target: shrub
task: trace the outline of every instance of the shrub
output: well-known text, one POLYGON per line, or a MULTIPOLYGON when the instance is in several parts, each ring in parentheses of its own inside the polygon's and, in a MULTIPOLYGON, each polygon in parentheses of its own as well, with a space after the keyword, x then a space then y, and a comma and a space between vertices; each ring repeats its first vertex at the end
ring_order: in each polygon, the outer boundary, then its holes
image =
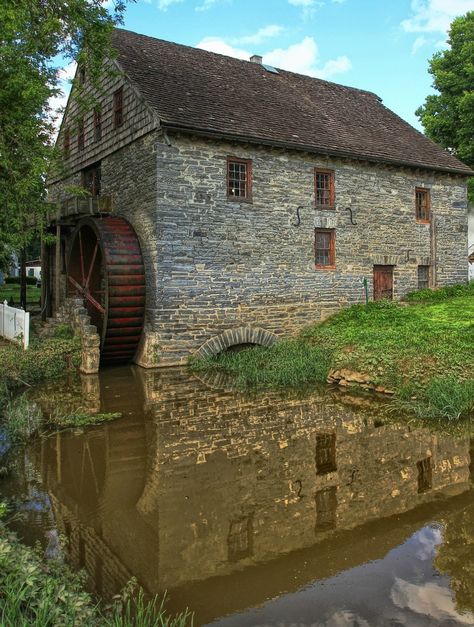
POLYGON ((474 296, 474 281, 471 281, 465 284, 456 284, 437 289, 431 289, 427 288, 412 292, 406 295, 405 299, 410 302, 438 302, 461 296, 465 296, 469 295, 474 296))
MULTIPOLYGON (((18 284, 18 286, 21 282, 20 277, 6 277, 5 280, 5 284, 18 284)), ((26 279, 26 285, 36 285, 38 280, 36 277, 31 277, 27 276, 26 279)))

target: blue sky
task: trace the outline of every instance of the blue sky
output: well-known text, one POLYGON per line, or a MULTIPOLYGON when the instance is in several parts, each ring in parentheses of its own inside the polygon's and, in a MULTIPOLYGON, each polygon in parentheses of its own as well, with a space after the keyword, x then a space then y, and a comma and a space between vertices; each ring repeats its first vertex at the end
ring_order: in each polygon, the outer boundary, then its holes
MULTIPOLYGON (((447 28, 454 17, 474 9, 474 0, 139 0, 129 5, 125 14, 124 28, 159 38, 247 59, 252 54, 262 54, 264 62, 293 71, 372 91, 378 94, 386 105, 411 124, 422 129, 414 112, 432 90, 427 60, 445 45, 447 28)), ((114 0, 106 0, 110 6, 114 0)))

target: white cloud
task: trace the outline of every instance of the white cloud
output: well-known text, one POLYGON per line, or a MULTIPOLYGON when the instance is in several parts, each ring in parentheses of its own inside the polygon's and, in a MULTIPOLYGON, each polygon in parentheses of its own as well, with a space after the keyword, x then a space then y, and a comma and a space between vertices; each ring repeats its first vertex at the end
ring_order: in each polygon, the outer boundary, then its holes
POLYGON ((426 37, 421 36, 417 37, 412 46, 412 54, 417 54, 415 53, 429 41, 425 38, 426 37))
POLYGON ((203 4, 196 7, 195 11, 204 11, 209 9, 219 0, 204 0, 203 4))
POLYGON ((265 63, 291 71, 311 76, 322 78, 328 78, 338 73, 348 71, 351 67, 351 62, 345 55, 329 61, 322 67, 318 67, 319 63, 319 51, 316 41, 311 37, 305 37, 301 42, 292 45, 285 49, 278 48, 263 55, 265 63))
POLYGON ((402 28, 407 32, 439 32, 444 33, 448 30, 453 18, 474 9, 474 0, 412 0, 411 7, 413 15, 401 23, 402 28))
POLYGON ((396 577, 395 582, 392 587, 390 595, 392 600, 395 605, 401 608, 410 608, 413 612, 427 617, 436 624, 441 624, 450 621, 455 621, 459 624, 472 625, 474 620, 474 615, 469 612, 461 614, 457 612, 450 590, 433 582, 417 585, 396 577))
POLYGON ((315 0, 288 0, 289 4, 295 6, 309 7, 315 4, 315 0))
MULTIPOLYGON (((328 61, 321 67, 320 63, 319 52, 316 41, 311 37, 305 37, 302 41, 285 48, 277 48, 263 54, 263 62, 286 70, 321 78, 328 78, 342 72, 348 71, 351 67, 351 62, 345 55, 328 61)), ((251 52, 242 48, 233 47, 218 37, 206 37, 198 43, 195 47, 245 60, 249 60, 251 52)))
POLYGON ((195 46, 197 48, 233 57, 240 59, 249 60, 251 53, 245 50, 234 47, 228 44, 218 37, 205 37, 195 46))
POLYGON ((168 7, 174 4, 180 3, 184 1, 182 0, 158 0, 158 8, 163 11, 167 11, 168 7))
POLYGON ((283 32, 284 28, 279 25, 269 25, 261 28, 253 34, 233 39, 233 43, 240 44, 258 44, 262 43, 266 39, 271 38, 277 36, 283 32))

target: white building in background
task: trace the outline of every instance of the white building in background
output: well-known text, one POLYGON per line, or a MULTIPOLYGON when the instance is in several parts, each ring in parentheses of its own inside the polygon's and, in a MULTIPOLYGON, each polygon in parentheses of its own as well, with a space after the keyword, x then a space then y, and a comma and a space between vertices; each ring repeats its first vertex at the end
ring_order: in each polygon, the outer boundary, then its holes
POLYGON ((37 260, 34 260, 26 262, 26 273, 27 277, 33 277, 40 281, 41 277, 41 262, 38 258, 37 260))

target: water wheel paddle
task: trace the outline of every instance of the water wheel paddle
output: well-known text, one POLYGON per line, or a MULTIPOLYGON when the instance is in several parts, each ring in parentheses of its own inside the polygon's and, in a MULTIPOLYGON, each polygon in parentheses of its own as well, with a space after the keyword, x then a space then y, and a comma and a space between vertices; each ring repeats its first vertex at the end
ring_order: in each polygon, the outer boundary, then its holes
POLYGON ((96 326, 101 339, 101 363, 106 364, 124 363, 133 359, 139 342, 144 322, 145 300, 145 271, 139 241, 132 227, 125 219, 117 217, 89 218, 81 219, 72 235, 67 267, 68 293, 83 298, 86 307, 91 318, 91 323, 96 326))

